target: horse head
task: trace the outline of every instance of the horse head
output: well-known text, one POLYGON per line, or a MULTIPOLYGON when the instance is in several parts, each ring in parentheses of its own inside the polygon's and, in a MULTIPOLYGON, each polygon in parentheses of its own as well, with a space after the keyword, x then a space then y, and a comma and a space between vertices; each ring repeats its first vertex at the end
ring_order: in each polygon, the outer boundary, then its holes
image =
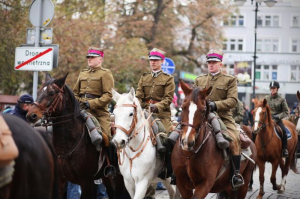
POLYGON ((57 116, 62 114, 62 113, 66 108, 67 104, 69 105, 78 103, 75 98, 73 94, 72 97, 72 103, 66 103, 66 99, 65 95, 68 95, 73 92, 65 85, 66 77, 67 79, 68 74, 58 79, 51 78, 50 74, 46 74, 45 82, 42 87, 38 92, 36 101, 34 102, 34 106, 31 107, 27 114, 27 120, 31 123, 36 123, 36 122, 44 117, 57 116))
POLYGON ((182 110, 181 121, 182 131, 180 139, 181 148, 184 150, 189 151, 193 150, 196 142, 197 137, 206 124, 207 117, 209 113, 209 107, 206 98, 210 93, 212 88, 205 89, 201 90, 200 88, 190 89, 181 79, 180 81, 181 87, 186 97, 185 98, 182 104, 182 110))
POLYGON ((115 108, 113 112, 115 116, 115 122, 114 127, 116 128, 116 132, 112 140, 112 141, 116 146, 119 149, 125 148, 126 144, 135 136, 136 136, 135 131, 136 126, 138 122, 138 118, 144 117, 142 111, 140 104, 138 100, 135 96, 135 91, 132 87, 130 91, 131 92, 120 95, 117 91, 113 90, 112 92, 114 101, 116 102, 115 108))
POLYGON ((259 105, 254 109, 253 113, 254 119, 254 131, 253 133, 257 134, 259 133, 261 129, 265 128, 266 126, 271 124, 272 122, 271 116, 271 112, 268 104, 266 99, 262 100, 264 101, 258 101, 257 105, 258 103, 259 105))

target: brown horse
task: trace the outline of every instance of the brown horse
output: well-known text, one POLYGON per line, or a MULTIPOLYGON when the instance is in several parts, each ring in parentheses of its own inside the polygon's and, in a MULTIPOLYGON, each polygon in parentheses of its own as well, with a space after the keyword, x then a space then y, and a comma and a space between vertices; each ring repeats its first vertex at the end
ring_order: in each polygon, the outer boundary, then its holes
POLYGON ((295 152, 298 140, 295 125, 290 122, 286 120, 283 120, 284 125, 289 129, 291 133, 291 137, 288 141, 287 148, 288 146, 289 158, 282 158, 282 143, 280 138, 276 134, 274 128, 275 126, 271 116, 271 112, 270 108, 267 103, 266 98, 263 101, 256 103, 257 107, 254 110, 253 114, 255 119, 254 127, 254 133, 257 134, 255 141, 255 143, 257 150, 257 164, 259 168, 260 191, 257 198, 262 198, 264 194, 264 179, 265 163, 269 161, 272 165, 272 169, 271 182, 273 185, 273 190, 278 190, 279 193, 283 193, 285 189, 286 177, 288 173, 290 168, 296 173, 298 173, 296 166, 295 152), (276 185, 276 172, 279 164, 282 172, 282 180, 280 185, 276 185))
MULTIPOLYGON (((199 88, 191 89, 181 80, 181 86, 186 97, 183 102, 182 107, 182 115, 181 119, 182 131, 179 139, 174 147, 172 154, 172 164, 175 175, 177 179, 177 186, 181 194, 184 199, 197 198, 205 198, 208 193, 220 193, 218 197, 244 199, 247 193, 251 173, 255 164, 247 159, 242 162, 240 172, 244 179, 245 184, 236 191, 233 191, 231 183, 230 183, 232 175, 230 171, 229 160, 224 160, 223 151, 218 148, 214 134, 208 126, 207 118, 209 113, 209 107, 206 98, 209 94, 211 89, 200 90, 199 88), (195 190, 193 195, 193 189, 195 190)), ((256 157, 256 151, 254 143, 251 143, 250 148, 252 152, 251 158, 255 161, 256 157)))
MULTIPOLYGON (((295 110, 295 114, 290 116, 289 118, 289 122, 290 121, 296 125, 296 129, 299 136, 300 134, 300 123, 299 119, 300 115, 300 103, 299 103, 295 110)), ((299 102, 300 102, 300 93, 298 90, 296 95, 299 102)))
MULTIPOLYGON (((12 176, 12 181, 8 184, 0 188, 0 199, 38 199, 42 198, 49 199, 57 199, 58 195, 57 175, 56 158, 52 152, 52 148, 50 143, 49 136, 44 132, 39 132, 34 129, 27 123, 18 117, 8 114, 2 114, 3 117, 11 132, 19 152, 19 156, 15 160, 15 165, 13 166, 14 172, 12 176)), ((8 175, 9 172, 3 173, 5 167, 0 167, 1 178, 0 183, 4 182, 5 177, 4 174, 8 175)), ((7 170, 10 167, 6 167, 6 170, 7 170)))
MULTIPOLYGON (((65 83, 67 75, 59 79, 52 79, 50 75, 47 73, 45 82, 41 89, 38 92, 37 99, 34 106, 29 110, 27 117, 28 121, 34 123, 41 119, 44 126, 53 126, 53 131, 52 142, 56 153, 58 157, 59 173, 60 193, 63 193, 63 188, 66 182, 70 181, 81 186, 82 192, 81 198, 87 198, 89 199, 96 198, 96 187, 93 180, 102 178, 103 182, 107 189, 107 192, 110 198, 119 198, 124 189, 123 177, 119 174, 112 179, 104 176, 103 172, 107 164, 107 162, 104 157, 104 146, 102 150, 100 162, 99 159, 99 153, 91 142, 88 131, 80 116, 80 106, 72 91, 65 83), (100 171, 97 170, 101 167, 100 171)), ((117 168, 117 162, 115 162, 116 166, 117 168)))

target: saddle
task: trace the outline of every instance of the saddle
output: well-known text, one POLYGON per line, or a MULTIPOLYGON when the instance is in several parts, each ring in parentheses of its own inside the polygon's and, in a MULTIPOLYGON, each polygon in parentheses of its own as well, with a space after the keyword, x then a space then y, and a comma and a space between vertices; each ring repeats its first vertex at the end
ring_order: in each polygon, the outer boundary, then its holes
POLYGON ((0 114, 0 167, 2 167, 10 164, 14 159, 18 157, 19 153, 18 149, 12 137, 12 134, 8 126, 2 116, 0 114))
POLYGON ((250 145, 252 141, 251 140, 241 128, 242 127, 238 124, 236 124, 237 129, 240 131, 239 137, 240 137, 241 144, 241 148, 243 149, 247 149, 250 145))

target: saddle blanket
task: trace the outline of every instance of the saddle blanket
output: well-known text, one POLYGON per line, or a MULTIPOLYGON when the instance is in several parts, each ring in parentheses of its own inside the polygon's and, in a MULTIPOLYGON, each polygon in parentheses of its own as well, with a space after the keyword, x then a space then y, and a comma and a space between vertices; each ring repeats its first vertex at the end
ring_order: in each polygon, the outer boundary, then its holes
MULTIPOLYGON (((287 136, 287 138, 288 140, 292 138, 291 132, 286 126, 285 128, 287 136)), ((277 137, 281 139, 280 136, 280 135, 276 128, 274 127, 277 137)))

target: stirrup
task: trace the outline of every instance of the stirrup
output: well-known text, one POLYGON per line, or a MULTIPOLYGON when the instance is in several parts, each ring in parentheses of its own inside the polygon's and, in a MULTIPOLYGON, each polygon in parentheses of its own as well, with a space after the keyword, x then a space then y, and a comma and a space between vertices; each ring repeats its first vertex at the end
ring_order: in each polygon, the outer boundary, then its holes
POLYGON ((285 158, 289 156, 288 150, 286 149, 285 148, 282 152, 282 157, 286 157, 285 158))
POLYGON ((233 175, 231 180, 232 184, 233 191, 235 191, 239 189, 240 187, 244 185, 244 181, 243 176, 239 173, 237 173, 233 175), (234 178, 237 178, 243 182, 239 184, 234 184, 234 178))

